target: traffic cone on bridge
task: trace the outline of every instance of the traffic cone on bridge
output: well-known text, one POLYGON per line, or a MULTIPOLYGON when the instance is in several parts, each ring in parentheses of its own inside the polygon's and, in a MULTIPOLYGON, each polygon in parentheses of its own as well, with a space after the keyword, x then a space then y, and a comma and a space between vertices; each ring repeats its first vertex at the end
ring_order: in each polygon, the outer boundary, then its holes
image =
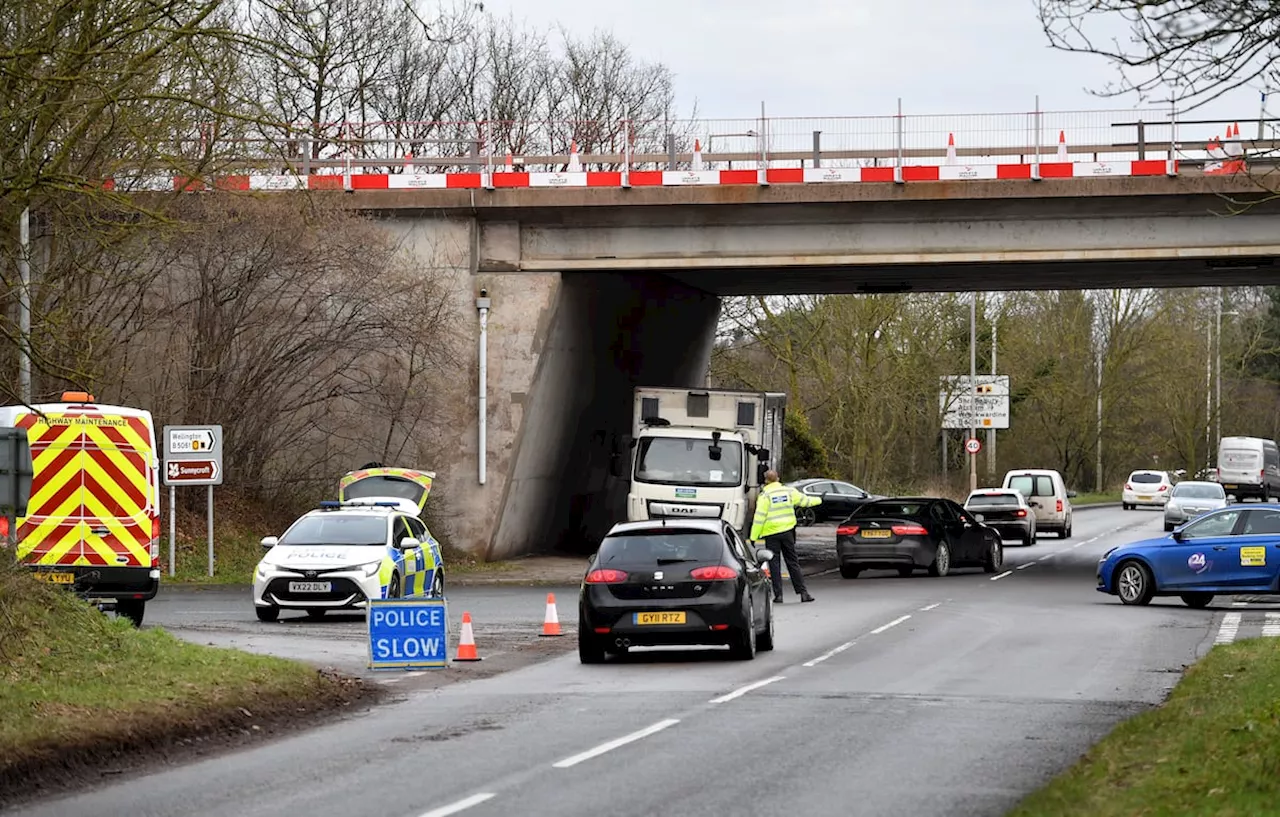
POLYGON ((460 637, 455 661, 470 662, 483 660, 478 655, 473 633, 470 612, 463 612, 460 637))
POLYGON ((1071 161, 1065 140, 1065 131, 1060 130, 1059 139, 1056 158, 1058 163, 1068 163, 1071 161))
POLYGON ((582 168, 578 151, 575 139, 571 143, 568 163, 567 172, 581 172, 582 168))
POLYGON ((957 164, 957 155, 953 133, 949 133, 948 140, 945 163, 947 165, 953 165, 957 164))
POLYGON ((548 592, 546 610, 543 628, 541 636, 546 637, 563 636, 558 619, 554 594, 548 592))
POLYGON ((704 168, 704 163, 699 139, 695 139, 695 143, 691 163, 691 170, 696 171, 702 171, 704 168))
POLYGON ((405 153, 403 172, 407 174, 411 174, 416 173, 416 169, 414 165, 414 157, 412 151, 405 153))

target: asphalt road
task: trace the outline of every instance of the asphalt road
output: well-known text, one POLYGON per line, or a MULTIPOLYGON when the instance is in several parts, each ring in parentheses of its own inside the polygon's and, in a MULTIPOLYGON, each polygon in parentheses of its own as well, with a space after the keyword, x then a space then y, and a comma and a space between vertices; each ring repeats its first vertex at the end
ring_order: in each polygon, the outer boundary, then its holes
MULTIPOLYGON (((1184 667, 1212 644, 1226 616, 1237 615, 1229 600, 1200 612, 1163 599, 1146 608, 1128 608, 1093 590, 1096 559, 1112 545, 1161 532, 1161 514, 1104 509, 1077 514, 1074 538, 1006 550, 1006 572, 993 576, 969 569, 941 579, 873 573, 849 582, 830 575, 809 580, 818 603, 777 606, 777 649, 746 663, 713 652, 646 650, 600 666, 582 666, 572 653, 485 678, 431 689, 406 689, 405 700, 280 740, 16 811, 30 817, 116 814, 290 817, 376 813, 393 817, 493 817, 514 813, 570 815, 846 815, 998 815, 1073 760, 1121 719, 1159 701, 1184 667)), ((525 607, 528 590, 505 601, 525 607)), ((564 596, 561 619, 573 598, 564 596)))

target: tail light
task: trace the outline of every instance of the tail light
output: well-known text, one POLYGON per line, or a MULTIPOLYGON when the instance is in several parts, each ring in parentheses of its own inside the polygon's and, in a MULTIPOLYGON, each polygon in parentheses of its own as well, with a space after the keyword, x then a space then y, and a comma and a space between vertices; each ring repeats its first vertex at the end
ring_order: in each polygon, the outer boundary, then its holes
POLYGON ((1058 499, 1056 502, 1056 512, 1061 513, 1064 509, 1064 505, 1062 500, 1058 499))
POLYGON ((1158 492, 1163 492, 1167 490, 1168 486, 1162 485, 1158 488, 1158 492))
POLYGON ((911 524, 907 525, 896 525, 892 526, 893 533, 899 536, 918 535, 927 535, 928 532, 926 528, 917 524, 911 524))
POLYGON ((7 539, 10 533, 9 523, 7 517, 0 517, 0 537, 7 539))
POLYGON ((738 571, 731 567, 722 565, 711 567, 702 567, 694 569, 690 573, 691 578, 698 581, 732 580, 738 577, 738 571))
POLYGON ((1125 490, 1127 490, 1132 491, 1133 489, 1131 484, 1127 482, 1125 485, 1125 490))
POLYGON ((157 517, 152 519, 152 526, 150 546, 150 557, 154 566, 160 557, 160 545, 159 541, 161 524, 159 518, 157 517))
POLYGON ((626 580, 628 574, 622 571, 613 569, 598 569, 589 572, 584 579, 585 583, 594 584, 609 584, 620 583, 626 580))
POLYGON ((1021 518, 1026 516, 1027 514, 1026 510, 1020 509, 1015 512, 1015 516, 1021 518))
POLYGON ((837 535, 852 536, 857 534, 859 530, 859 526, 855 525, 842 525, 837 528, 837 535))

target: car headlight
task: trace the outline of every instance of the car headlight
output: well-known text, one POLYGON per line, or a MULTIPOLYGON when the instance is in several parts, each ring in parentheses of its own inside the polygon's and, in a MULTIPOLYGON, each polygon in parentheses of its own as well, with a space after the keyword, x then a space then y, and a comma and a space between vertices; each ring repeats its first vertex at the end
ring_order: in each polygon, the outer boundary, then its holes
POLYGON ((265 563, 260 562, 257 567, 255 575, 258 580, 263 580, 267 577, 268 567, 265 563))
POLYGON ((1110 556, 1113 553, 1119 548, 1117 547, 1113 547, 1104 553, 1099 559, 1099 563, 1105 562, 1110 556))
POLYGON ((363 572, 366 577, 371 577, 375 575, 380 571, 382 564, 382 560, 378 560, 367 564, 361 565, 359 569, 363 572))

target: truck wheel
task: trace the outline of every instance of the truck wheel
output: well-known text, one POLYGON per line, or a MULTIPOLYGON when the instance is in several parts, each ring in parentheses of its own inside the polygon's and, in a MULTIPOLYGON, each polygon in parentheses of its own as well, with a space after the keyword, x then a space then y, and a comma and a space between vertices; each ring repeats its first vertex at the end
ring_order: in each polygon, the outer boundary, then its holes
POLYGON ((145 601, 137 600, 122 600, 117 603, 116 611, 118 616, 128 619, 132 623, 134 627, 140 627, 144 618, 145 608, 145 601))

